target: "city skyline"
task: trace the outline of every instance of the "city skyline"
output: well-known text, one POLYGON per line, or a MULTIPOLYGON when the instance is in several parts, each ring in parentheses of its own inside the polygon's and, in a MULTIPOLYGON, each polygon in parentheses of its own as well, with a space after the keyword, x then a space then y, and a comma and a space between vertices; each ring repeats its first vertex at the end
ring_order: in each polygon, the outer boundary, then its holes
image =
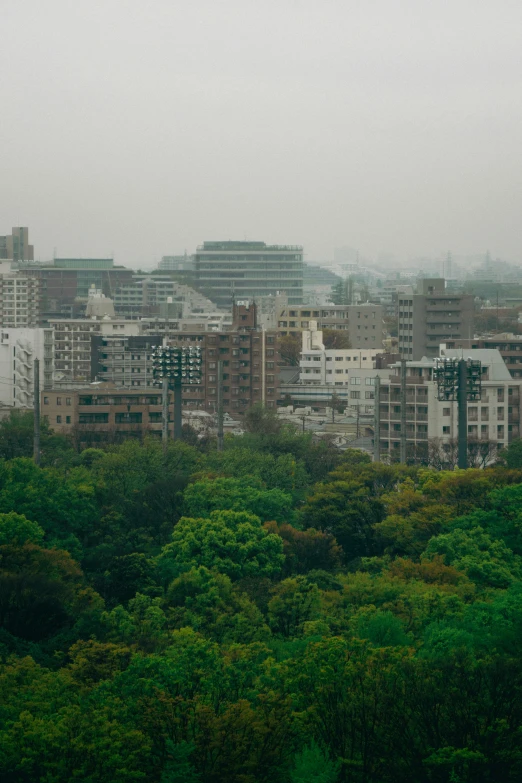
POLYGON ((66 256, 114 256, 118 263, 151 267, 165 254, 194 250, 204 240, 244 239, 304 245, 307 259, 328 258, 336 247, 348 242, 372 259, 387 251, 401 259, 438 255, 449 249, 458 256, 494 250, 496 255, 519 263, 522 257, 518 230, 521 170, 518 148, 522 119, 519 79, 522 68, 518 4, 505 0, 491 6, 460 0, 448 6, 418 4, 412 0, 370 3, 268 2, 260 5, 230 0, 217 4, 204 0, 192 5, 160 0, 148 5, 131 0, 123 6, 113 0, 85 2, 23 0, 3 4, 0 62, 5 118, 0 135, 2 154, 2 224, 30 226, 38 259, 66 256))

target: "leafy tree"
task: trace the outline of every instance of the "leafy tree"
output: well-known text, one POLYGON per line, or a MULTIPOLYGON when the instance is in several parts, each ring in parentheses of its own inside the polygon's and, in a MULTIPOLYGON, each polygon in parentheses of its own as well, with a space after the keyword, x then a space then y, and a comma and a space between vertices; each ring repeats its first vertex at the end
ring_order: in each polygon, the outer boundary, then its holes
POLYGON ((0 514, 0 546, 6 545, 17 546, 21 546, 27 543, 41 545, 44 537, 44 532, 38 524, 29 520, 24 516, 14 512, 0 514))
POLYGON ((269 523, 265 525, 265 529, 278 534, 283 540, 283 552, 285 556, 285 573, 306 573, 315 569, 327 571, 335 571, 341 567, 342 551, 335 539, 331 534, 311 528, 305 531, 299 530, 288 524, 269 523))
POLYGON ((283 424, 277 414, 276 409, 268 408, 261 404, 257 404, 248 409, 244 416, 243 423, 246 431, 250 433, 267 436, 277 435, 281 431, 283 424))
POLYGON ((331 761, 328 757, 313 740, 309 745, 296 755, 293 769, 290 774, 291 783, 335 783, 338 779, 341 765, 339 761, 335 762, 331 761))
POLYGON ((502 451, 499 456, 505 465, 509 468, 514 469, 512 468, 518 469, 522 468, 522 439, 518 438, 510 443, 507 448, 502 451))
POLYGON ((347 349, 351 348, 351 345, 348 332, 344 330, 336 329, 324 329, 322 333, 323 337, 323 343, 326 349, 347 349))
POLYGON ((246 512, 226 511, 213 511, 208 518, 202 519, 183 517, 175 528, 172 537, 172 542, 164 547, 157 561, 159 572, 169 580, 183 572, 199 565, 216 570, 232 579, 238 579, 245 576, 276 576, 280 571, 284 561, 282 541, 279 536, 266 532, 257 516, 246 512))
POLYGON ((269 623, 274 632, 287 637, 296 635, 302 630, 305 622, 316 619, 319 613, 320 595, 316 584, 308 582, 301 575, 283 581, 273 589, 273 596, 268 605, 269 623))
POLYGON ((301 335, 290 334, 282 336, 279 340, 279 353, 285 364, 291 366, 298 366, 302 348, 301 335))
POLYGON ((184 493, 184 511, 187 516, 198 517, 205 517, 215 510, 249 511, 259 517, 262 521, 271 520, 283 521, 292 516, 292 497, 278 489, 266 489, 260 480, 219 477, 214 479, 206 478, 189 485, 184 493))

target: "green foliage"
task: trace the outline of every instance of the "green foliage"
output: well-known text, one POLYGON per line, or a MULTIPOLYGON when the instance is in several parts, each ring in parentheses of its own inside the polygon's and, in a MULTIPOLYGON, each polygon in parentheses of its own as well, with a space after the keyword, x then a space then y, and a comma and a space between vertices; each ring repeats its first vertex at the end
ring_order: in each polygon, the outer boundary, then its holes
POLYGON ((13 512, 0 514, 0 546, 8 545, 15 546, 21 546, 27 543, 41 545, 44 537, 44 532, 38 524, 29 520, 24 516, 13 512))
POLYGON ((198 519, 183 517, 175 528, 172 537, 172 542, 164 547, 157 561, 159 570, 164 577, 171 578, 193 567, 203 565, 207 568, 216 570, 232 579, 237 579, 247 576, 274 576, 281 571, 284 560, 282 541, 277 535, 269 533, 263 528, 258 517, 247 512, 225 511, 213 511, 208 518, 198 519))
POLYGON ((294 767, 290 774, 291 783, 334 783, 338 780, 340 768, 340 761, 332 762, 328 758, 316 743, 312 741, 309 746, 305 747, 301 752, 296 755, 294 767))
MULTIPOLYGON (((170 443, 165 456, 159 442, 125 443, 77 453, 59 443, 40 469, 21 453, 0 459, 0 776, 3 783, 135 782, 276 783, 401 783, 412 780, 421 783, 518 783, 522 778, 520 731, 522 724, 522 476, 514 445, 504 467, 450 472, 375 464, 358 451, 339 452, 291 430, 262 408, 249 414, 249 433, 227 440, 224 452, 182 442, 170 443)), ((23 425, 28 448, 29 423, 13 419, 0 433, 0 448, 15 448, 14 430, 23 425)))
POLYGON ((219 510, 247 511, 257 516, 263 521, 271 520, 285 521, 292 516, 292 497, 279 489, 267 490, 259 480, 220 477, 213 479, 207 478, 189 485, 184 493, 184 511, 187 516, 198 517, 207 517, 212 511, 219 510))

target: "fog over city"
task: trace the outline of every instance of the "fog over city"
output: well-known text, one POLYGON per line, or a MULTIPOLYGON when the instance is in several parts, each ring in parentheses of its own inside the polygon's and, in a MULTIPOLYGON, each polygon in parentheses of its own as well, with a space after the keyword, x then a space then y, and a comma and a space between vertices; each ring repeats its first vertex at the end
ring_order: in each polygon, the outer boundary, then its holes
POLYGON ((0 212, 3 226, 30 226, 37 257, 113 255, 117 263, 152 268, 163 254, 191 252, 206 239, 246 239, 303 244, 307 260, 331 260, 334 248, 348 244, 369 258, 407 259, 444 254, 471 255, 486 252, 516 262, 522 261, 520 238, 522 103, 521 7, 517 0, 433 2, 422 0, 322 0, 197 0, 191 3, 178 0, 45 0, 3 0, 0 6, 0 82, 3 107, 0 129, 0 212))

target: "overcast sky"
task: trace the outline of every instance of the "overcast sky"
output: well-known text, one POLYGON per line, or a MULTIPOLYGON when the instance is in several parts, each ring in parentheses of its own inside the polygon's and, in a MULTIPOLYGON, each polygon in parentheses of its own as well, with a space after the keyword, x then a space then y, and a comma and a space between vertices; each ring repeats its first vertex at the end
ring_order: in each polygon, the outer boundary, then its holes
POLYGON ((484 252, 522 262, 522 3, 518 0, 145 0, 0 0, 0 234, 17 225, 29 225, 37 257, 114 254, 117 263, 150 266, 164 254, 192 251, 205 239, 245 239, 304 244, 307 259, 331 259, 334 247, 346 244, 372 256, 387 250, 402 259, 452 250, 455 254, 484 252))

